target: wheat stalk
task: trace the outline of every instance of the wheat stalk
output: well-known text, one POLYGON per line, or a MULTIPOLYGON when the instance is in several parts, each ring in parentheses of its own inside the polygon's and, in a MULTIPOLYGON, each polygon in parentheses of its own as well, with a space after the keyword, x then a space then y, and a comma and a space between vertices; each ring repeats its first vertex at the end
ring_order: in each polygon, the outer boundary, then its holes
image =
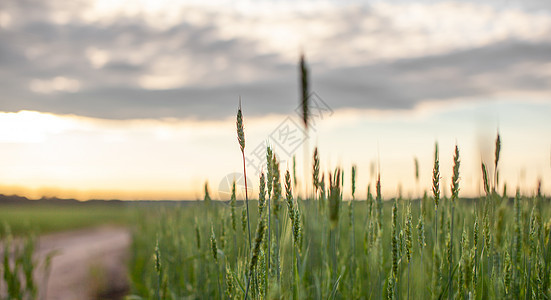
POLYGON ((397 201, 396 198, 392 207, 392 234, 391 238, 392 260, 392 273, 394 278, 396 279, 398 272, 399 249, 398 244, 399 240, 398 239, 397 225, 398 227, 397 220, 398 215, 397 206, 397 201))
POLYGON ((241 99, 239 99, 239 105, 237 115, 236 125, 237 129, 237 135, 238 141, 242 155, 243 166, 245 186, 245 198, 247 218, 248 239, 249 243, 249 251, 251 248, 251 240, 250 221, 249 212, 248 197, 248 193, 247 180, 244 149, 245 149, 245 139, 243 122, 243 118, 241 104, 241 99))
MULTIPOLYGON (((423 210, 421 205, 417 227, 418 233, 418 241, 420 258, 421 272, 421 280, 424 281, 424 278, 425 274, 423 260, 424 252, 424 248, 426 245, 425 226, 423 210)), ((422 289, 423 293, 422 294, 423 299, 425 294, 425 292, 424 294, 425 289, 422 289)))
POLYGON ((408 201, 406 213, 405 232, 405 239, 406 257, 408 265, 407 276, 407 299, 409 299, 410 291, 410 268, 413 250, 413 227, 412 218, 411 203, 408 201))
POLYGON ((448 288, 448 299, 452 300, 451 299, 453 294, 453 288, 452 284, 453 278, 452 274, 453 264, 453 241, 454 219, 454 214, 455 204, 458 198, 459 188, 459 171, 460 163, 458 146, 456 144, 453 161, 454 160, 452 180, 451 189, 451 218, 450 241, 450 252, 449 257, 448 288))
MULTIPOLYGON (((259 260, 262 242, 264 237, 265 229, 265 219, 263 215, 264 211, 264 205, 259 205, 259 209, 258 224, 254 244, 253 251, 252 249, 248 270, 247 282, 245 294, 245 300, 248 299, 248 293, 255 268, 259 260)), ((260 179, 260 189, 259 199, 265 197, 265 188, 264 190, 265 180, 264 173, 262 173, 260 179)), ((264 200, 261 201, 264 202, 264 200)))
POLYGON ((275 254, 276 266, 275 264, 277 279, 279 283, 280 278, 279 249, 279 238, 280 240, 279 231, 279 222, 280 202, 282 198, 282 190, 280 178, 279 163, 277 160, 275 153, 273 153, 272 158, 273 184, 272 209, 275 219, 275 227, 276 245, 275 254))
POLYGON ((440 192, 439 183, 440 179, 439 164, 438 143, 435 143, 434 161, 432 181, 432 189, 435 208, 435 244, 438 244, 438 211, 440 196, 440 192))
POLYGON ((155 245, 154 256, 155 269, 157 276, 156 297, 159 300, 161 299, 161 286, 163 273, 161 259, 161 254, 159 246, 159 241, 158 237, 157 237, 155 245))
POLYGON ((300 251, 300 237, 301 233, 300 218, 299 210, 295 207, 293 198, 291 182, 290 174, 287 169, 285 177, 286 200, 288 209, 288 213, 291 223, 293 235, 293 241, 294 245, 293 254, 293 299, 299 299, 298 294, 298 290, 299 276, 298 272, 299 256, 298 252, 300 251))
MULTIPOLYGON (((267 181, 266 183, 268 200, 267 204, 268 208, 268 237, 267 244, 268 252, 267 250, 266 260, 267 276, 269 276, 271 268, 271 249, 272 245, 271 240, 271 195, 274 182, 274 176, 272 156, 273 155, 271 147, 267 145, 266 153, 267 175, 267 181)), ((267 280, 265 288, 265 294, 268 295, 269 289, 269 280, 267 280)))

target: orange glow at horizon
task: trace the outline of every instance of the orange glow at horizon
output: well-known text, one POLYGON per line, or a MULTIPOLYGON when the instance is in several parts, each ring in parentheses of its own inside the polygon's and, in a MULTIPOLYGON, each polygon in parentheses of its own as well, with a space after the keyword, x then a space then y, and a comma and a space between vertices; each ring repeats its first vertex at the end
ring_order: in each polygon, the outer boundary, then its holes
MULTIPOLYGON (((226 175, 242 172, 241 154, 237 144, 234 119, 211 122, 171 120, 103 120, 70 115, 56 115, 38 112, 22 111, 17 113, 0 113, 0 178, 0 194, 20 194, 35 199, 43 197, 75 198, 79 200, 96 199, 147 200, 194 200, 203 198, 203 184, 208 181, 212 199, 228 198, 221 186, 226 175)), ((482 104, 473 102, 445 106, 425 105, 411 112, 383 112, 352 110, 341 110, 317 125, 309 141, 310 152, 317 145, 320 149, 322 171, 328 171, 341 165, 348 176, 352 164, 358 165, 357 199, 364 199, 368 183, 373 187, 375 175, 369 169, 380 160, 383 195, 388 198, 395 196, 400 185, 404 196, 418 196, 430 187, 434 142, 439 141, 443 195, 449 194, 453 147, 457 142, 461 153, 461 196, 478 196, 481 192, 480 159, 491 165, 493 161, 493 145, 495 138, 495 122, 480 110, 499 108, 504 118, 513 113, 521 113, 514 102, 501 104, 482 104), (421 175, 418 186, 414 179, 413 157, 419 158, 421 175), (486 121, 474 122, 479 117, 486 121)), ((550 185, 544 180, 551 177, 549 154, 551 142, 543 138, 551 125, 542 121, 531 110, 539 112, 542 118, 551 107, 548 103, 535 102, 522 123, 499 120, 503 146, 500 167, 501 183, 507 182, 510 196, 518 186, 522 192, 530 194, 534 192, 538 179, 543 178, 543 192, 551 192, 550 185), (530 156, 525 155, 526 147, 531 147, 530 156), (536 129, 533 124, 544 124, 536 129)), ((286 116, 271 115, 260 118, 248 118, 245 114, 246 155, 250 156, 255 147, 265 142, 268 135, 284 120, 286 116)), ((258 180, 253 167, 247 166, 251 198, 256 198, 258 180)), ((302 150, 297 150, 297 173, 301 192, 310 179, 302 180, 302 150)), ((288 169, 291 157, 286 157, 279 151, 282 160, 281 173, 288 169)), ((345 185, 344 198, 350 197, 350 186, 345 185)), ((346 175, 344 183, 349 185, 350 178, 346 175)))
POLYGON ((35 188, 20 186, 10 186, 0 185, 0 194, 9 195, 18 195, 33 200, 43 198, 75 199, 80 201, 84 201, 94 199, 109 200, 113 199, 120 200, 189 200, 191 201, 203 199, 203 195, 196 193, 192 193, 182 189, 180 190, 152 190, 128 189, 100 190, 102 189, 86 190, 73 189, 50 187, 41 187, 35 188))

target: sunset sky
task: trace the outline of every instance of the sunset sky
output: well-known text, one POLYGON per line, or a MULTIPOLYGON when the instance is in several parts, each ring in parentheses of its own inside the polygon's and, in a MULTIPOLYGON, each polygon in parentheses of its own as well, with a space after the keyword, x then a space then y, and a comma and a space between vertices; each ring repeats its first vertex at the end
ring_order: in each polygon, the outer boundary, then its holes
POLYGON ((481 160, 493 165, 494 140, 498 129, 502 139, 500 182, 507 182, 510 196, 518 186, 526 193, 534 193, 539 177, 546 193, 551 193, 551 2, 535 0, 515 1, 226 1, 133 1, 5 0, 0 2, 0 193, 25 195, 34 198, 45 196, 112 199, 202 199, 204 182, 208 181, 213 199, 227 198, 227 180, 242 173, 241 155, 235 132, 235 116, 240 96, 245 120, 247 172, 255 191, 260 167, 254 160, 267 143, 273 145, 282 161, 282 169, 292 168, 292 155, 296 155, 300 187, 305 185, 303 156, 319 146, 322 171, 341 166, 345 169, 346 197, 350 196, 350 169, 353 163, 358 166, 357 198, 363 198, 379 167, 384 195, 394 196, 401 185, 404 195, 416 196, 430 186, 434 143, 439 142, 444 193, 449 193, 454 144, 461 150, 461 194, 468 197, 481 194, 481 160), (308 137, 304 140, 299 113, 298 58, 304 52, 310 71, 312 98, 317 106, 308 137), (417 185, 414 176, 414 157, 419 159, 420 179, 417 185))

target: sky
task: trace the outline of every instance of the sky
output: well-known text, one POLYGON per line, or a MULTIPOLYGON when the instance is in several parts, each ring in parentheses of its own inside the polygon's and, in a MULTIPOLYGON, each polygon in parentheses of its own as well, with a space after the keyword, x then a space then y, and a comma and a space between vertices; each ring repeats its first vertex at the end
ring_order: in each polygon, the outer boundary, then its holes
MULTIPOLYGON (((206 181, 215 200, 228 197, 228 182, 242 177, 242 161, 235 131, 235 114, 241 97, 245 122, 247 169, 250 185, 257 186, 259 173, 266 168, 259 161, 266 143, 273 145, 280 157, 282 170, 292 169, 292 157, 296 155, 299 190, 309 186, 310 155, 318 145, 324 172, 341 165, 348 175, 353 164, 358 166, 358 197, 365 198, 366 190, 380 170, 384 196, 391 197, 399 192, 414 198, 430 187, 434 144, 439 142, 444 193, 448 192, 455 144, 461 150, 461 193, 467 197, 481 194, 481 161, 492 166, 494 142, 498 129, 501 135, 500 188, 507 182, 510 195, 517 187, 526 193, 533 193, 540 178, 544 192, 551 193, 551 5, 548 1, 312 1, 223 1, 4 0, 0 2, 0 193, 25 195, 30 197, 53 196, 87 199, 201 199, 206 181), (304 132, 297 109, 299 103, 298 58, 304 53, 308 64, 314 109, 309 130, 304 132), (417 182, 414 176, 414 158, 419 160, 420 176, 417 182)), ((345 188, 345 197, 350 197, 350 186, 345 188)))

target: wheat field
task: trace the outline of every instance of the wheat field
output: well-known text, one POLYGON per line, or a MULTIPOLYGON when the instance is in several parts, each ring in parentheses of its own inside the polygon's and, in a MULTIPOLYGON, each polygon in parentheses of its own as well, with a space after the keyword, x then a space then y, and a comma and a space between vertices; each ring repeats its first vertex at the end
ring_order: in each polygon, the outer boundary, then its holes
MULTIPOLYGON (((297 198, 294 170, 281 170, 275 151, 266 148, 265 174, 260 175, 259 195, 247 195, 245 199, 236 199, 236 187, 234 182, 231 200, 227 202, 212 201, 207 183, 203 200, 184 207, 166 206, 143 212, 135 229, 129 266, 132 299, 455 299, 549 299, 551 295, 551 199, 542 195, 539 188, 532 195, 508 194, 506 184, 500 184, 498 175, 501 141, 498 133, 495 146, 494 174, 488 174, 486 164, 481 165, 485 194, 477 198, 461 198, 460 145, 455 147, 451 186, 441 186, 438 144, 435 145, 432 184, 422 198, 410 199, 398 195, 388 200, 381 196, 381 179, 363 195, 356 191, 356 165, 346 175, 343 168, 325 172, 316 147, 311 168, 312 195, 306 199, 297 198), (343 189, 346 185, 352 189, 352 199, 343 199, 343 189), (441 196, 444 189, 449 189, 449 197, 441 196)), ((237 122, 238 143, 245 161, 244 147, 243 116, 239 108, 237 122)))

